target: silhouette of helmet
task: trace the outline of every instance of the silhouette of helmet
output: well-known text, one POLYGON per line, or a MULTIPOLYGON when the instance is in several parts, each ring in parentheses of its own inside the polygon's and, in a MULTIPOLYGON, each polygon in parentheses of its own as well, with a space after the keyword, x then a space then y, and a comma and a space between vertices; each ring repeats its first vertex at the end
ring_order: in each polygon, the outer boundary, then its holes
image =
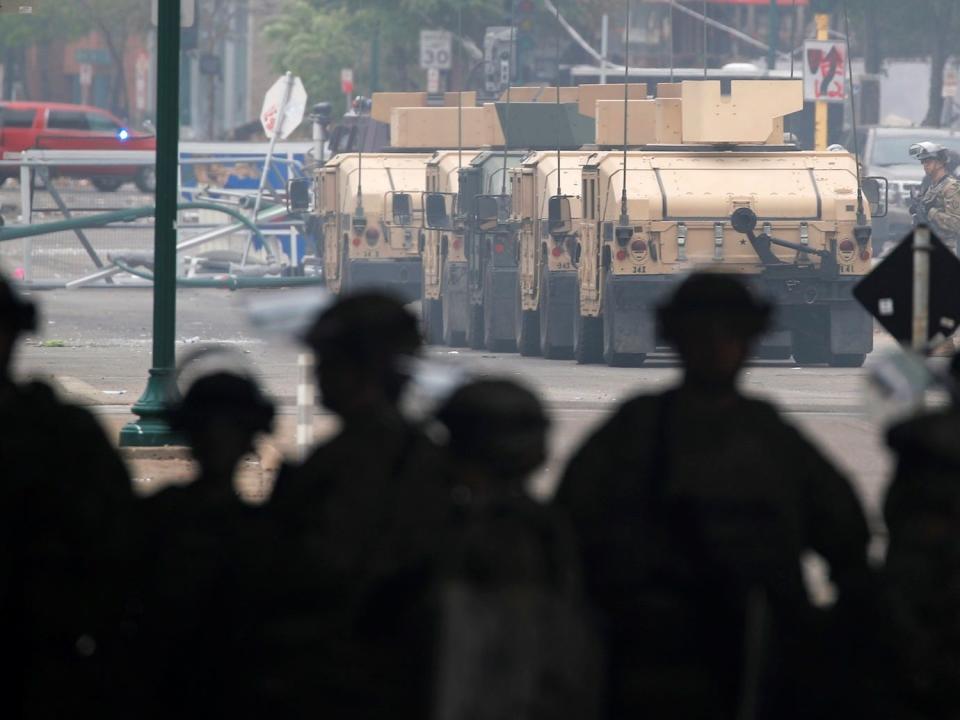
POLYGON ((252 433, 271 432, 275 411, 273 403, 265 397, 253 379, 233 372, 220 371, 201 376, 192 383, 182 399, 167 412, 167 419, 172 429, 179 432, 188 432, 206 427, 213 418, 226 417, 252 433))
POLYGON ((700 272, 691 275, 683 281, 667 302, 658 307, 657 316, 661 334, 666 340, 674 342, 683 334, 697 329, 709 323, 719 326, 725 333, 748 341, 767 330, 771 314, 771 305, 757 298, 737 276, 716 272, 700 272))
POLYGON ((346 296, 321 313, 303 335, 302 340, 320 356, 332 356, 365 365, 417 353, 422 346, 417 320, 404 306, 400 300, 388 294, 374 291, 367 291, 346 296))
POLYGON ((32 331, 36 330, 36 309, 33 303, 24 299, 6 277, 0 274, 0 324, 15 332, 32 331))
POLYGON ((909 151, 911 155, 921 162, 928 159, 935 159, 943 162, 947 162, 948 153, 947 149, 943 146, 930 141, 923 142, 914 144, 910 146, 909 151))
POLYGON ((456 390, 438 411, 436 417, 449 431, 449 446, 455 456, 492 469, 495 473, 508 479, 522 477, 533 471, 545 458, 545 437, 549 422, 541 402, 531 391, 511 381, 505 380, 480 380, 465 385, 456 390))

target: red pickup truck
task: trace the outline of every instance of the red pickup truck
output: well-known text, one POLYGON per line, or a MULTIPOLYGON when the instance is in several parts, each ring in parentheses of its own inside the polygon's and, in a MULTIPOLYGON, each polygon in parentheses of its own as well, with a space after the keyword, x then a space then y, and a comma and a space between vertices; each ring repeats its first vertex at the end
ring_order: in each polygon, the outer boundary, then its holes
MULTIPOLYGON (((7 153, 36 149, 59 150, 156 150, 155 135, 129 130, 112 114, 95 107, 62 103, 13 101, 0 103, 0 159, 7 153)), ((153 166, 92 166, 63 166, 51 169, 53 175, 88 178, 100 191, 112 191, 131 180, 143 193, 155 192, 155 171, 153 166)), ((0 166, 0 184, 20 173, 16 168, 0 166)))

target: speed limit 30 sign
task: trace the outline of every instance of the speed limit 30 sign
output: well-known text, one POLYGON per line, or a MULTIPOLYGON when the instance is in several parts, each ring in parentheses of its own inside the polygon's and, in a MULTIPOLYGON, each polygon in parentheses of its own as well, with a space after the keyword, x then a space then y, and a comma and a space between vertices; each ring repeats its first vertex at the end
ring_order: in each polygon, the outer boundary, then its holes
POLYGON ((450 32, 441 30, 421 30, 420 37, 420 65, 422 69, 450 70, 452 66, 452 36, 450 32))

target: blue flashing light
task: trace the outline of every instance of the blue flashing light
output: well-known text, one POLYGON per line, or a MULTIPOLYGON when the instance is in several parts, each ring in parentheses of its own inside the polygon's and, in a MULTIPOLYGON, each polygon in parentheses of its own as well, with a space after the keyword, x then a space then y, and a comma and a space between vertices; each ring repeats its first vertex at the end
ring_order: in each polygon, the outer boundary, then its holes
POLYGON ((116 137, 120 142, 124 142, 129 139, 130 135, 129 131, 125 127, 118 130, 116 137))

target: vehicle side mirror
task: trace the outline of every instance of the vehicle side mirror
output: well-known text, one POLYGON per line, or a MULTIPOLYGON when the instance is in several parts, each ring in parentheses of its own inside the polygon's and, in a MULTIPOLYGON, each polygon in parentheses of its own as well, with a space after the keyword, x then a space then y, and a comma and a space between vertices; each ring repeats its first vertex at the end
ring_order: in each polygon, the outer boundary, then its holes
POLYGON ((889 183, 886 178, 878 176, 871 176, 863 179, 862 183, 863 193, 869 203, 872 218, 881 218, 887 216, 888 206, 889 183))
POLYGON ((480 230, 487 231, 495 229, 500 222, 502 205, 500 196, 486 195, 488 196, 478 196, 476 200, 477 215, 477 222, 480 230))
POLYGON ((309 178, 295 178, 288 181, 287 186, 286 206, 289 212, 307 212, 311 210, 312 190, 313 181, 309 178))
POLYGON ((424 199, 426 222, 425 222, 427 229, 448 229, 452 226, 450 214, 447 203, 447 197, 440 193, 427 193, 424 199))
POLYGON ((548 230, 551 235, 557 237, 572 234, 573 230, 573 226, 571 206, 569 197, 565 196, 551 196, 548 202, 548 230))
POLYGON ((407 193, 394 193, 392 196, 392 216, 394 224, 400 226, 409 226, 412 221, 412 201, 411 196, 407 193))

